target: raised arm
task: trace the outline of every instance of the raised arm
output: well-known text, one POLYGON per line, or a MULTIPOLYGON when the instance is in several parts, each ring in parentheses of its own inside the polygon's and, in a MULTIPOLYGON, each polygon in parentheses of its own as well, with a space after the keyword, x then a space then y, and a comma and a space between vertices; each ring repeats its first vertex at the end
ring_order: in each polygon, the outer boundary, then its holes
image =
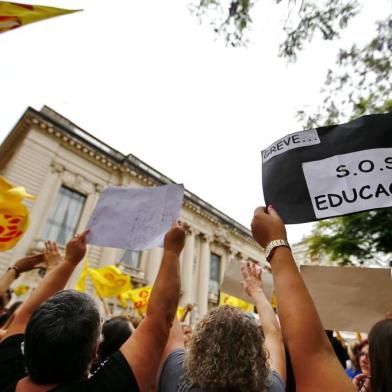
POLYGON ((246 293, 252 298, 256 306, 262 328, 263 328, 265 339, 265 346, 269 353, 269 360, 270 368, 276 371, 286 384, 286 358, 281 329, 278 322, 274 311, 262 288, 261 268, 253 263, 248 263, 241 265, 241 271, 244 279, 241 284, 246 293))
POLYGON ((24 257, 25 258, 20 259, 11 267, 0 277, 0 297, 2 297, 15 280, 18 278, 21 273, 29 271, 35 268, 39 264, 44 262, 44 255, 45 254, 41 253, 36 255, 24 257))
MULTIPOLYGON (((84 257, 86 250, 86 236, 88 232, 87 231, 79 235, 77 235, 67 243, 64 260, 48 272, 36 288, 19 308, 13 321, 10 325, 4 338, 20 333, 24 333, 27 324, 33 312, 47 299, 64 288, 77 265, 84 257)), ((57 247, 51 248, 55 252, 57 247)), ((53 259, 51 265, 55 264, 53 259)))
MULTIPOLYGON (((325 333, 313 301, 307 289, 295 263, 290 248, 280 246, 274 250, 270 261, 274 280, 274 285, 278 303, 278 312, 284 338, 290 354, 294 371, 298 391, 332 391, 336 392, 353 391, 353 387, 342 368, 325 333)), ((254 239, 264 248, 273 240, 286 239, 286 232, 283 222, 275 210, 270 205, 266 211, 263 207, 256 209, 251 227, 254 239)))
POLYGON ((180 276, 179 257, 184 246, 185 238, 185 232, 181 226, 175 225, 166 235, 164 241, 164 251, 160 269, 154 284, 148 306, 146 316, 133 334, 123 345, 120 350, 127 360, 130 365, 135 376, 141 391, 148 391, 155 388, 157 373, 162 356, 176 312, 179 300, 180 290, 180 276))

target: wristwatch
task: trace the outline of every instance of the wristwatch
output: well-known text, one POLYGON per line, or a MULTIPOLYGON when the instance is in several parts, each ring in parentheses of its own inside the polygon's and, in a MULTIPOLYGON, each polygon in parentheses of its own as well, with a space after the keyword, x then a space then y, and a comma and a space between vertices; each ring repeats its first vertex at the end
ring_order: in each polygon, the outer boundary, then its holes
POLYGON ((271 260, 274 250, 278 247, 284 246, 285 247, 291 248, 287 240, 279 239, 275 240, 273 240, 270 242, 268 244, 265 251, 266 253, 266 260, 269 262, 271 260))

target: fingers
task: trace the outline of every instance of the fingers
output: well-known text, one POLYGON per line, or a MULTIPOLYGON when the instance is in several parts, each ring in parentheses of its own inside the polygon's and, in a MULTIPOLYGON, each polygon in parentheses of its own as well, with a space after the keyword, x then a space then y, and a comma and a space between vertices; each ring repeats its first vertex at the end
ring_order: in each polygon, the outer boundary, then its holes
POLYGON ((89 229, 86 230, 80 234, 76 235, 75 238, 75 239, 79 240, 83 243, 85 243, 87 238, 88 232, 89 234, 89 229))
POLYGON ((241 271, 242 275, 245 280, 248 279, 249 275, 249 269, 247 265, 243 262, 241 262, 241 271))
POLYGON ((271 203, 267 208, 267 210, 268 214, 276 218, 279 218, 280 220, 280 217, 277 212, 273 207, 271 203))
POLYGON ((53 242, 52 246, 53 250, 55 253, 59 253, 59 250, 56 242, 53 242))
POLYGON ((53 242, 49 240, 47 241, 45 241, 45 252, 46 254, 50 254, 54 252, 54 242, 53 242))
POLYGON ((272 205, 273 204, 269 204, 267 207, 261 206, 256 208, 254 212, 254 215, 262 216, 269 215, 271 216, 280 218, 279 214, 277 212, 272 205))
POLYGON ((254 215, 265 215, 266 213, 266 207, 262 206, 258 207, 254 210, 254 215))

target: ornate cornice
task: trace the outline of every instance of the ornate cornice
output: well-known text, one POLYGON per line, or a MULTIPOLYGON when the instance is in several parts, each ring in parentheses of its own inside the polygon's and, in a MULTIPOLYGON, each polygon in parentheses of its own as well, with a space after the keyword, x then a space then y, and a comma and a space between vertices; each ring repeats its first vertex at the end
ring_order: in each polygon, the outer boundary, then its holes
MULTIPOLYGON (((56 129, 56 125, 51 123, 43 118, 35 117, 33 111, 28 111, 26 116, 22 119, 22 127, 34 125, 57 139, 68 148, 73 151, 89 160, 110 171, 128 175, 138 182, 147 186, 153 186, 160 185, 160 181, 156 181, 140 172, 106 155, 95 150, 94 147, 84 143, 77 138, 66 134, 62 131, 56 129)), ((253 246, 255 243, 250 235, 237 229, 236 227, 223 222, 212 213, 190 200, 184 199, 183 207, 214 225, 219 229, 224 229, 227 233, 239 238, 244 241, 253 246)))

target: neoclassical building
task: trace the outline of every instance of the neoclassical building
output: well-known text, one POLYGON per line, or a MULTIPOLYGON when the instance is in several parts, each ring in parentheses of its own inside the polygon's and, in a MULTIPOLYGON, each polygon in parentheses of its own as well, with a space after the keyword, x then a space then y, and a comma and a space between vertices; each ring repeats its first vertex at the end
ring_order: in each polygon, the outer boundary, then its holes
MULTIPOLYGON (((36 196, 36 201, 27 203, 31 213, 31 225, 16 247, 7 252, 0 253, 0 274, 21 257, 42 250, 44 239, 55 240, 62 248, 72 235, 85 229, 91 214, 102 190, 108 185, 149 187, 172 183, 172 180, 131 154, 125 155, 107 145, 45 105, 39 112, 29 107, 0 146, 0 174, 16 185, 23 185, 29 193, 36 196)), ((249 230, 186 189, 180 219, 185 222, 187 233, 185 248, 182 255, 182 304, 195 303, 198 317, 206 313, 208 308, 218 303, 219 287, 225 268, 231 259, 265 261, 260 247, 253 241, 249 230)), ((89 246, 87 256, 92 268, 115 263, 131 275, 134 287, 152 284, 157 274, 162 253, 161 247, 141 252, 93 246, 89 246)), ((68 286, 74 287, 81 269, 79 265, 68 286)), ((35 284, 35 277, 31 274, 26 277, 31 285, 35 284)))

